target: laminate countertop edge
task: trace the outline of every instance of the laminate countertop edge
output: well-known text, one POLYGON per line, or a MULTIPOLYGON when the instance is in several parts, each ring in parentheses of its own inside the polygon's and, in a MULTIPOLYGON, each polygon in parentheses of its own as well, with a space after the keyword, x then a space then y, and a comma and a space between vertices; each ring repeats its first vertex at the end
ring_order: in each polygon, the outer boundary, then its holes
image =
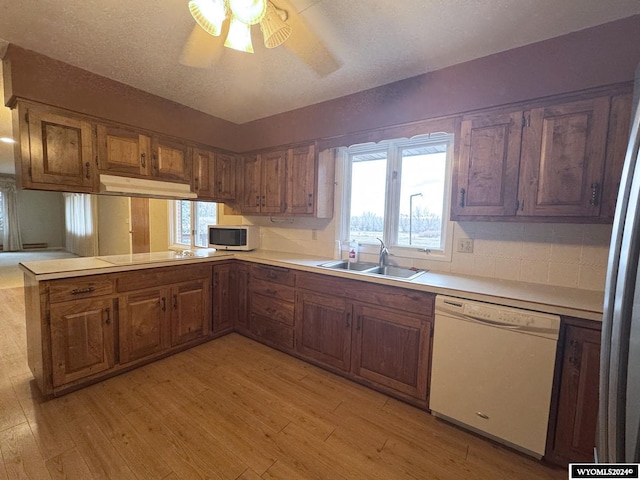
POLYGON ((115 264, 107 261, 111 258, 122 258, 122 256, 86 257, 27 262, 19 263, 24 273, 37 281, 41 281, 138 270, 158 267, 221 261, 235 259, 262 264, 393 286, 397 286, 422 291, 548 313, 587 319, 602 322, 604 292, 565 287, 427 271, 412 281, 339 270, 328 269, 318 265, 333 259, 292 253, 257 250, 250 252, 213 252, 206 256, 164 260, 115 264))

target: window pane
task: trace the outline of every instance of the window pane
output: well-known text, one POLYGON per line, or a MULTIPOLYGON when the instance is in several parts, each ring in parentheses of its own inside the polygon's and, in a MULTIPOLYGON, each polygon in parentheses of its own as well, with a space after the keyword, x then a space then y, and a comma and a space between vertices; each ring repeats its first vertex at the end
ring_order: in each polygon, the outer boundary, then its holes
POLYGON ((413 148, 403 149, 401 153, 401 172, 400 205, 397 229, 397 245, 440 250, 444 248, 442 235, 443 231, 445 178, 446 170, 446 144, 442 144, 413 148))
POLYGON ((356 155, 352 155, 351 190, 350 228, 350 240, 354 240, 360 243, 376 243, 376 237, 383 238, 384 215, 385 209, 385 193, 387 165, 386 151, 356 155))
POLYGON ((175 240, 177 244, 191 246, 191 201, 178 200, 176 203, 176 211, 175 226, 176 230, 175 235, 175 240))
POLYGON ((208 247, 208 225, 212 225, 217 223, 217 204, 212 202, 195 202, 196 209, 195 228, 195 246, 202 247, 208 247))

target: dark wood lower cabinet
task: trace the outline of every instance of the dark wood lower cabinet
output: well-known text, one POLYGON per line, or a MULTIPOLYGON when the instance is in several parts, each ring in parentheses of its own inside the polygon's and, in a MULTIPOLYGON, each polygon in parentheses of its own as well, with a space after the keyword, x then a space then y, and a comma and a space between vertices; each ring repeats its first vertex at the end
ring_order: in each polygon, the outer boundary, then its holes
POLYGON ((355 305, 355 330, 353 335, 352 372, 361 378, 421 400, 426 400, 430 355, 431 322, 417 315, 366 305, 355 305))
POLYGON ((433 303, 434 296, 400 288, 377 285, 364 282, 324 277, 320 275, 299 274, 298 281, 305 288, 297 290, 296 305, 296 353, 302 357, 345 375, 352 379, 381 390, 424 408, 427 404, 433 303), (365 302, 370 299, 378 299, 383 306, 365 302))
POLYGON ((297 293, 297 320, 296 324, 297 336, 297 353, 304 356, 346 372, 350 370, 351 348, 351 334, 352 306, 343 298, 302 291, 297 293))
POLYGON ((111 369, 114 365, 114 316, 113 301, 109 299, 87 299, 51 305, 50 313, 51 349, 51 375, 53 388, 111 369))
POLYGON ((559 360, 557 364, 556 385, 552 402, 552 412, 550 418, 549 433, 545 458, 552 463, 564 466, 572 462, 593 462, 598 408, 600 345, 601 334, 598 323, 568 319, 564 321, 561 339, 559 360))

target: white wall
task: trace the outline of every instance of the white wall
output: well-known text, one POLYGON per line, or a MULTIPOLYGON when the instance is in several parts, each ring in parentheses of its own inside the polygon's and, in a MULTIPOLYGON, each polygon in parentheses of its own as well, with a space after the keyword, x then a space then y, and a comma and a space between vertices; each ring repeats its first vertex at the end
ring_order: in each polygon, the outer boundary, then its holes
POLYGON ((131 251, 131 241, 129 232, 130 228, 130 204, 129 197, 97 195, 98 209, 98 235, 99 255, 106 255, 129 254, 131 251))
POLYGON ((152 252, 159 251, 166 251, 169 247, 169 201, 162 199, 150 199, 149 212, 150 217, 149 221, 150 235, 150 249, 152 252))
POLYGON ((64 201, 61 193, 55 192, 28 190, 17 190, 18 211, 22 240, 23 244, 38 243, 47 243, 49 248, 64 248, 64 201))

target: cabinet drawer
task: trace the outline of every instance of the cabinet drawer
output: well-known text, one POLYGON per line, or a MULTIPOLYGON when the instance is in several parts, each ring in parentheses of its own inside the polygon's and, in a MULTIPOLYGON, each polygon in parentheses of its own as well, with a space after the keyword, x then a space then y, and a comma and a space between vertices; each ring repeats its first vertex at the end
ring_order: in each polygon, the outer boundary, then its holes
POLYGON ((268 343, 277 346, 289 349, 293 349, 294 341, 294 332, 293 328, 284 325, 278 322, 271 321, 270 319, 256 315, 251 315, 249 329, 252 334, 264 340, 268 343))
POLYGON ((116 280, 117 292, 124 292, 178 283, 186 282, 195 279, 206 278, 211 275, 211 265, 184 265, 179 267, 163 267, 146 269, 124 274, 116 280))
POLYGON ((282 285, 270 282, 259 280, 252 280, 251 285, 251 290, 252 294, 259 294, 279 299, 290 302, 293 302, 295 298, 295 292, 294 288, 287 285, 282 285))
POLYGON ((263 280, 272 283, 293 286, 295 285, 295 273, 286 268, 267 266, 254 266, 252 269, 252 278, 263 280))
POLYGON ((435 294, 406 288, 376 284, 371 282, 361 281, 303 272, 297 275, 297 287, 320 293, 346 298, 376 305, 381 305, 389 308, 423 315, 427 317, 432 317, 434 308, 435 294))
POLYGON ((113 282, 109 279, 103 279, 67 280, 52 281, 49 286, 49 298, 51 303, 61 302, 83 298, 95 297, 105 295, 109 295, 113 293, 113 282))
POLYGON ((290 302, 285 302, 271 297, 258 294, 251 295, 251 310, 252 314, 257 314, 282 323, 293 326, 294 322, 294 303, 290 302))

